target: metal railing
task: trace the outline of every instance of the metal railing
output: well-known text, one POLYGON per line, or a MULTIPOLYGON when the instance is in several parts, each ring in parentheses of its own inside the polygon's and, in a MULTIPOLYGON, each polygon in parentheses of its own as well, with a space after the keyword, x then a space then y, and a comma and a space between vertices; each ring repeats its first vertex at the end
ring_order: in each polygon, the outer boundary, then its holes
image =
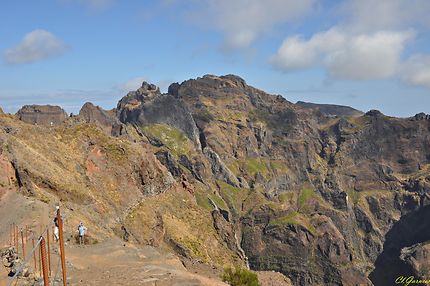
POLYGON ((31 243, 32 241, 31 250, 26 254, 26 250, 25 246, 29 244, 29 230, 27 225, 19 231, 19 227, 14 223, 10 224, 9 229, 9 246, 15 250, 17 256, 22 258, 21 264, 18 269, 14 269, 14 275, 8 279, 7 286, 17 285, 20 278, 19 274, 23 274, 24 269, 26 266, 31 264, 31 260, 33 260, 33 272, 36 276, 39 269, 39 279, 43 280, 36 285, 41 285, 42 281, 44 286, 54 285, 56 284, 59 271, 59 266, 61 261, 62 282, 63 286, 66 286, 67 281, 65 257, 64 237, 63 228, 63 219, 61 216, 60 209, 57 209, 56 217, 58 226, 59 234, 60 253, 56 265, 57 265, 54 277, 52 277, 51 258, 50 233, 49 229, 52 225, 52 223, 46 226, 41 232, 37 239, 34 232, 32 232, 31 243), (37 259, 39 261, 39 267, 37 267, 37 259), (38 259, 36 255, 38 251, 38 259))

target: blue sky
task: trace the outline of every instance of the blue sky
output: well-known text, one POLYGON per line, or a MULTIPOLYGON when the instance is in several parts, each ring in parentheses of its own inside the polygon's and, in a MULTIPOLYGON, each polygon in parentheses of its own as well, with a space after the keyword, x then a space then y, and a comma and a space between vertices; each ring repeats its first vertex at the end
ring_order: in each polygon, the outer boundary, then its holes
POLYGON ((76 113, 85 102, 89 101, 109 109, 115 107, 118 100, 130 90, 136 89, 143 80, 155 83, 166 91, 169 84, 208 74, 236 74, 244 78, 249 84, 268 92, 281 95, 293 102, 298 100, 349 105, 362 110, 378 109, 388 115, 409 116, 419 112, 430 112, 430 0, 346 0, 342 1, 318 0, 170 0, 149 1, 113 0, 43 0, 39 1, 3 0, 0 12, 0 105, 5 111, 15 113, 23 104, 59 104, 69 112, 76 113))

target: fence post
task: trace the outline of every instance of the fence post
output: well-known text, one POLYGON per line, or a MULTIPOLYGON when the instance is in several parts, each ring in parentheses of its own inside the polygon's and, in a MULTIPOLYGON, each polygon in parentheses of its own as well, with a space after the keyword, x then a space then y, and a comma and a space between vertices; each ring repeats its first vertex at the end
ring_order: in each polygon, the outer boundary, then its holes
POLYGON ((14 222, 12 227, 13 239, 13 246, 16 247, 16 243, 15 232, 15 224, 14 222))
POLYGON ((13 237, 12 232, 12 224, 10 224, 10 232, 9 241, 9 245, 12 246, 12 235, 13 237))
POLYGON ((15 225, 15 246, 17 255, 19 256, 19 244, 18 231, 18 227, 19 226, 15 225))
POLYGON ((24 238, 24 234, 22 228, 21 230, 21 234, 22 250, 22 256, 24 260, 25 258, 25 249, 24 238))
MULTIPOLYGON (((36 254, 35 250, 33 253, 34 265, 34 273, 38 272, 37 271, 36 255, 36 254)), ((35 245, 34 236, 32 239, 32 244, 34 250, 35 245)))
POLYGON ((48 269, 47 264, 46 249, 45 240, 42 235, 40 238, 41 239, 40 246, 40 255, 42 260, 42 264, 43 276, 44 286, 49 286, 48 269))
POLYGON ((41 278, 42 276, 42 261, 41 252, 39 252, 38 261, 39 259, 39 274, 41 278))
POLYGON ((51 269, 51 258, 50 243, 50 239, 49 226, 47 229, 47 246, 48 250, 47 248, 48 260, 48 264, 49 276, 52 276, 51 269))
POLYGON ((60 212, 60 209, 58 209, 57 212, 57 218, 59 230, 60 250, 61 260, 62 270, 63 282, 63 286, 66 286, 67 282, 66 275, 65 253, 64 246, 64 240, 63 227, 63 223, 60 212))

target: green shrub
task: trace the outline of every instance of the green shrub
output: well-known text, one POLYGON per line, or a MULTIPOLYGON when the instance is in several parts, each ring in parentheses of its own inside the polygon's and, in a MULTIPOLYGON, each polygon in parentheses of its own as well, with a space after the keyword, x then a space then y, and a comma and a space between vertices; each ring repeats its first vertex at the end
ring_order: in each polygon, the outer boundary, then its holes
POLYGON ((229 267, 224 269, 224 272, 222 276, 221 275, 222 280, 232 286, 260 286, 258 279, 257 274, 254 273, 248 270, 241 268, 235 268, 229 267))

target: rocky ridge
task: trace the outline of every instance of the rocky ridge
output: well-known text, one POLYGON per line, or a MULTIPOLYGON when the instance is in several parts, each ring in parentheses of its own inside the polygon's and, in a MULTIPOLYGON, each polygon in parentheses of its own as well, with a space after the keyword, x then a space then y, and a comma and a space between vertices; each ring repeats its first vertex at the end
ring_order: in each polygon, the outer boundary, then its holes
POLYGON ((62 108, 58 106, 44 105, 25 105, 16 113, 17 117, 21 120, 25 122, 33 124, 46 125, 58 125, 65 121, 67 117, 66 112, 62 108))
POLYGON ((349 116, 356 117, 360 116, 364 114, 363 112, 353 108, 346 106, 331 104, 319 104, 307 102, 299 101, 295 105, 305 108, 314 109, 316 109, 323 113, 324 115, 329 116, 349 116))
MULTIPOLYGON (((430 201, 430 121, 428 115, 421 114, 405 119, 390 117, 374 110, 359 116, 355 113, 327 115, 320 109, 299 107, 280 96, 271 95, 248 85, 240 77, 232 75, 221 76, 207 75, 200 78, 172 84, 165 95, 154 85, 144 82, 140 88, 121 99, 115 111, 105 111, 90 104, 84 105, 79 116, 83 121, 68 119, 65 124, 52 129, 20 123, 8 116, 0 116, 3 161, 11 166, 15 175, 8 174, 3 184, 32 196, 50 198, 51 202, 60 199, 79 217, 89 217, 102 238, 114 234, 121 236, 121 230, 126 228, 133 242, 169 249, 187 259, 218 267, 229 264, 248 264, 255 270, 275 270, 287 276, 294 285, 331 285, 380 284, 394 277, 380 277, 388 265, 384 257, 407 261, 416 275, 422 267, 424 251, 417 246, 413 251, 400 250, 430 240, 425 231, 416 242, 419 228, 411 227, 409 240, 397 241, 395 233, 405 225, 414 225, 430 201), (35 160, 27 162, 30 155, 35 160)), ((34 124, 33 116, 23 117, 16 115, 34 124)))

